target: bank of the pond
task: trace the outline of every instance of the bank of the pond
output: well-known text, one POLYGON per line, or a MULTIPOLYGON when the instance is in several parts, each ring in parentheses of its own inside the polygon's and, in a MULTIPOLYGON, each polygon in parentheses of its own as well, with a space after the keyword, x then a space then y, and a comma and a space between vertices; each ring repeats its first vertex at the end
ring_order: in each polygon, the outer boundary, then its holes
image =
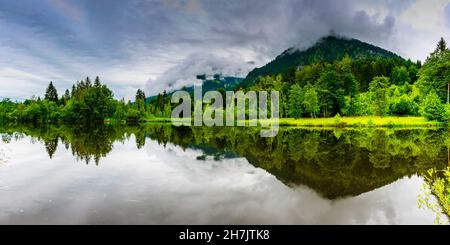
POLYGON ((327 127, 443 127, 449 124, 441 122, 435 121, 430 121, 423 117, 384 117, 364 116, 361 117, 345 117, 323 118, 302 118, 298 119, 286 118, 279 119, 279 124, 283 126, 327 127))
MULTIPOLYGON (((423 117, 396 117, 388 116, 384 117, 368 116, 362 116, 358 117, 343 117, 321 118, 301 118, 297 119, 291 118, 279 118, 279 126, 290 126, 313 127, 443 127, 449 125, 447 123, 435 121, 430 121, 423 117)), ((171 122, 171 118, 147 118, 143 120, 148 123, 157 122, 171 122)), ((272 120, 268 119, 262 121, 270 124, 272 120)))

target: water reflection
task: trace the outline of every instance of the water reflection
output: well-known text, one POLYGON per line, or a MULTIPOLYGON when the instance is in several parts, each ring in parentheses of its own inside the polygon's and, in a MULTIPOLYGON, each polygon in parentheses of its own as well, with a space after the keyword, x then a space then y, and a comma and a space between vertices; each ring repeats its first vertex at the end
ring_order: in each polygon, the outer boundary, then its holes
POLYGON ((418 176, 431 167, 444 168, 447 162, 447 132, 439 130, 367 130, 333 131, 283 128, 276 138, 260 138, 258 130, 235 128, 176 128, 160 124, 141 127, 103 127, 90 130, 62 126, 42 128, 9 126, 1 128, 3 143, 13 150, 10 162, 0 165, 0 224, 36 223, 107 224, 112 223, 155 224, 159 223, 170 224, 224 224, 231 223, 254 224, 287 224, 378 223, 433 223, 434 214, 417 208, 417 198, 423 181, 418 176))

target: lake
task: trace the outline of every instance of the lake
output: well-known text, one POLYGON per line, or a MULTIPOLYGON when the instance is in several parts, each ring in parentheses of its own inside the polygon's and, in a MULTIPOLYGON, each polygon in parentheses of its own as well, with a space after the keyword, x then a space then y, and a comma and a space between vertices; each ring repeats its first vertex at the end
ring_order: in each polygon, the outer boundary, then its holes
POLYGON ((440 129, 313 129, 282 127, 275 138, 260 138, 258 128, 220 127, 174 127, 168 124, 149 124, 135 127, 100 126, 91 129, 63 126, 0 126, 0 224, 433 224, 436 214, 431 210, 417 207, 425 183, 422 177, 429 168, 444 169, 448 164, 449 131, 440 129))

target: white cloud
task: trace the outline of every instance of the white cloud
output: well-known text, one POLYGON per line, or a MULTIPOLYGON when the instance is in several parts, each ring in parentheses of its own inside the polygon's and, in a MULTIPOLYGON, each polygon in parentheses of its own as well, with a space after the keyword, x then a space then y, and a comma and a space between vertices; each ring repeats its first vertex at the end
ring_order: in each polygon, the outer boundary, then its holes
POLYGON ((216 54, 206 53, 194 53, 189 55, 182 61, 169 69, 155 79, 151 79, 147 82, 146 91, 147 95, 155 95, 165 90, 170 91, 181 88, 184 86, 189 87, 194 85, 194 83, 198 83, 196 76, 204 74, 210 75, 221 74, 229 76, 244 77, 254 65, 251 63, 245 61, 244 58, 239 56, 239 54, 235 54, 232 56, 217 56, 216 54))
POLYGON ((417 30, 429 32, 431 30, 440 32, 444 30, 444 7, 449 3, 448 0, 418 0, 408 8, 399 16, 399 20, 400 20, 412 26, 417 30))

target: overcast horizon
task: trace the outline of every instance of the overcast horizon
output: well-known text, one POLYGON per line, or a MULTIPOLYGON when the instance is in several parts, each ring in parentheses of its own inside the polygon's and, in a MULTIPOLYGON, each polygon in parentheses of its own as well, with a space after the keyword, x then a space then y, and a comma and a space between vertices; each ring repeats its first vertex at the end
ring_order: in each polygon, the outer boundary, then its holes
POLYGON ((168 88, 169 84, 176 88, 191 84, 197 74, 220 73, 224 75, 245 77, 251 69, 264 65, 286 49, 293 46, 303 49, 311 45, 319 38, 328 34, 332 30, 337 34, 367 42, 394 52, 407 59, 423 61, 434 48, 441 36, 450 42, 450 0, 406 0, 402 1, 384 0, 379 1, 371 0, 360 1, 342 0, 284 0, 278 1, 246 0, 242 1, 198 0, 171 1, 147 0, 116 1, 98 0, 0 0, 0 98, 25 99, 33 95, 42 96, 49 81, 53 81, 60 94, 77 80, 98 75, 114 92, 116 98, 132 99, 138 88, 144 89, 148 96, 168 88))

